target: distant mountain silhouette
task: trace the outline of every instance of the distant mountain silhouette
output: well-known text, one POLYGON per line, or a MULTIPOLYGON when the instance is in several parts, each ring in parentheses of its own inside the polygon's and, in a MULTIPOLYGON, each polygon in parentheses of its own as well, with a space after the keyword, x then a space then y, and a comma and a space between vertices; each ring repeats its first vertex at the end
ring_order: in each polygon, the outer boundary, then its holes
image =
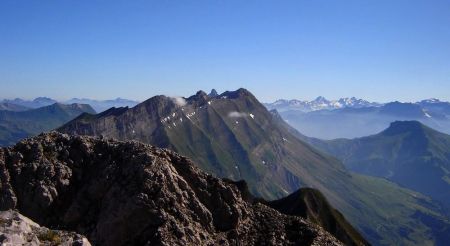
POLYGON ((382 104, 378 103, 371 102, 353 97, 349 98, 341 98, 337 100, 329 100, 324 97, 320 96, 315 99, 311 101, 301 100, 295 100, 297 99, 290 100, 280 99, 272 103, 267 103, 263 104, 270 110, 275 109, 280 112, 289 111, 293 111, 308 112, 320 110, 329 110, 345 108, 352 108, 375 107, 382 106, 382 104))
POLYGON ((39 97, 32 100, 26 100, 18 98, 11 100, 6 99, 1 102, 5 103, 9 103, 26 107, 27 108, 38 108, 51 105, 55 103, 57 103, 57 101, 47 97, 39 97))
POLYGON ((88 104, 97 112, 102 112, 113 107, 133 107, 139 103, 139 102, 131 100, 126 99, 118 98, 111 100, 102 100, 84 99, 74 98, 67 101, 64 101, 64 103, 69 104, 75 103, 82 104, 88 104))
MULTIPOLYGON (((109 100, 98 100, 82 98, 73 98, 69 100, 63 101, 59 101, 46 97, 39 97, 33 100, 26 100, 18 98, 11 100, 6 99, 0 102, 0 110, 2 110, 2 104, 14 105, 18 106, 22 106, 27 109, 33 109, 51 105, 55 103, 68 104, 88 104, 97 112, 102 112, 110 108, 115 107, 132 107, 138 104, 140 102, 131 100, 120 98, 109 100)), ((12 111, 25 111, 23 110, 10 110, 12 111)), ((11 109, 4 109, 9 110, 11 109)))
POLYGON ((303 134, 309 136, 323 139, 350 138, 361 137, 377 133, 388 127, 391 122, 401 120, 414 120, 419 121, 428 126, 446 133, 450 133, 450 105, 447 110, 447 103, 410 103, 392 102, 379 107, 346 108, 331 110, 320 110, 306 113, 296 110, 285 111, 280 113, 285 120, 303 134))
POLYGON ((67 105, 56 103, 55 104, 35 109, 20 112, 6 111, 0 111, 0 146, 5 146, 14 144, 21 139, 35 135, 45 131, 48 131, 60 126, 78 116, 83 112, 96 113, 89 105, 75 104, 67 105))
POLYGON ((20 105, 7 102, 2 102, 4 103, 0 103, 0 110, 12 111, 16 111, 17 112, 29 110, 30 108, 20 105))

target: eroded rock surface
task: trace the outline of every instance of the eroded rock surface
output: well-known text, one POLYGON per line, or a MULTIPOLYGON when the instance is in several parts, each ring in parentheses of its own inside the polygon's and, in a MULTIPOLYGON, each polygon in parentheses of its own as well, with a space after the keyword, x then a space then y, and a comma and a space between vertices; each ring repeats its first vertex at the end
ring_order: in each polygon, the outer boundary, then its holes
POLYGON ((168 150, 161 149, 137 142, 121 142, 113 140, 78 136, 71 136, 53 132, 22 141, 13 147, 0 149, 0 174, 2 178, 0 190, 0 209, 18 209, 22 214, 47 227, 74 231, 86 236, 95 245, 277 245, 340 245, 339 241, 321 228, 306 221, 299 217, 284 215, 260 203, 246 201, 235 184, 214 177, 196 168, 188 159, 168 150))
POLYGON ((28 218, 13 210, 0 211, 0 244, 6 246, 10 245, 39 246, 43 245, 46 246, 58 245, 65 246, 91 246, 88 240, 84 237, 73 232, 55 230, 51 230, 45 227, 42 227, 28 218))

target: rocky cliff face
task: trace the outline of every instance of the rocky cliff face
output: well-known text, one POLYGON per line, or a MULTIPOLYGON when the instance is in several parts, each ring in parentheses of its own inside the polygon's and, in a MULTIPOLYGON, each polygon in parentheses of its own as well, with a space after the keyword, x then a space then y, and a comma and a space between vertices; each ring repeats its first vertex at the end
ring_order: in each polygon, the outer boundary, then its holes
POLYGON ((306 221, 299 217, 286 215, 258 202, 254 202, 247 198, 234 183, 216 178, 199 170, 187 159, 171 151, 160 149, 136 142, 125 142, 87 137, 74 137, 53 132, 20 142, 16 146, 0 149, 0 210, 18 209, 22 214, 47 227, 75 231, 86 236, 94 245, 239 245, 340 245, 339 241, 321 228, 306 221))

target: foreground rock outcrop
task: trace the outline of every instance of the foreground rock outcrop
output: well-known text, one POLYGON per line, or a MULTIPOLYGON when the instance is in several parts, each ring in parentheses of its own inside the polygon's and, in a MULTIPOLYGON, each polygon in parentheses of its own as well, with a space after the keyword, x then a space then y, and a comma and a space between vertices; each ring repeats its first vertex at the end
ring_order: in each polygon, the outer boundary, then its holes
POLYGON ((236 245, 340 245, 340 242, 323 229, 299 217, 286 215, 258 202, 250 202, 234 183, 216 178, 199 170, 187 159, 171 151, 157 148, 137 142, 124 142, 88 137, 72 136, 53 132, 22 141, 13 147, 0 149, 0 210, 18 209, 22 214, 47 227, 73 231, 86 236, 93 245, 236 245))
POLYGON ((84 237, 78 234, 71 232, 52 230, 42 227, 28 218, 13 210, 0 211, 0 245, 14 245, 37 246, 41 245, 48 246, 54 245, 69 246, 91 246, 88 240, 84 237))

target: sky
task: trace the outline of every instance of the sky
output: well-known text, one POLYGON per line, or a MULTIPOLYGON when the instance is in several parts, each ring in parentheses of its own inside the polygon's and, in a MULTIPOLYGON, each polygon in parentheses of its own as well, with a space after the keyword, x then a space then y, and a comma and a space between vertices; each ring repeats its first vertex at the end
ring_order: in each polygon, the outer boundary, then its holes
POLYGON ((101 0, 0 0, 0 98, 30 98, 46 96, 61 100, 77 97, 107 99, 119 97, 140 100, 161 94, 172 96, 189 96, 200 90, 208 91, 214 88, 220 92, 245 87, 262 101, 269 102, 280 98, 313 99, 319 95, 331 99, 354 96, 373 101, 414 101, 427 98, 437 98, 450 101, 450 0, 294 0, 245 0, 162 0, 158 1, 144 0, 101 0))

